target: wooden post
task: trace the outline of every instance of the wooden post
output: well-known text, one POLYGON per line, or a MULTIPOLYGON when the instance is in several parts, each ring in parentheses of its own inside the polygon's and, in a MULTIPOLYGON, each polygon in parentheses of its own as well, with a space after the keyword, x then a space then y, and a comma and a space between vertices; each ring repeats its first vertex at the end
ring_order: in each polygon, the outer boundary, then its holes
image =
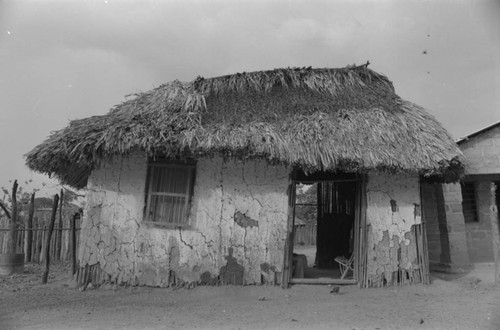
POLYGON ((10 231, 11 247, 10 245, 11 253, 16 253, 16 235, 15 235, 18 217, 17 202, 17 189, 18 187, 17 180, 15 180, 12 189, 12 213, 10 231))
POLYGON ((419 207, 420 211, 421 221, 420 235, 421 233, 420 239, 421 253, 419 253, 421 274, 422 276, 422 284, 430 284, 430 268, 429 263, 428 242, 427 240, 426 217, 424 205, 424 200, 422 186, 422 179, 419 179, 419 188, 420 204, 419 206, 415 205, 415 207, 419 207))
POLYGON ((60 190, 59 211, 59 215, 58 228, 56 240, 56 244, 54 253, 55 257, 56 260, 60 260, 62 243, 62 238, 63 218, 63 189, 60 190))
POLYGON ((74 275, 75 274, 77 269, 76 258, 76 221, 79 217, 79 213, 75 213, 72 218, 70 223, 71 233, 71 251, 72 269, 72 273, 70 274, 74 275))
POLYGON ((30 206, 28 219, 26 227, 26 234, 25 239, 26 237, 25 246, 25 262, 27 262, 31 261, 32 257, 32 253, 33 227, 33 221, 35 205, 34 206, 35 200, 35 192, 33 192, 31 196, 30 202, 30 206))
POLYGON ((354 213, 355 215, 353 228, 354 238, 354 248, 352 252, 355 255, 353 267, 354 265, 353 278, 359 282, 359 278, 360 270, 359 272, 360 260, 360 232, 359 234, 361 211, 361 184, 358 180, 356 183, 356 195, 354 209, 354 213))
POLYGON ((492 234, 493 248, 495 264, 495 286, 497 290, 500 290, 500 232, 499 228, 498 207, 496 204, 496 184, 493 182, 491 182, 490 187, 490 218, 492 234))
POLYGON ((294 230, 293 228, 294 224, 296 196, 295 197, 296 191, 295 180, 292 178, 289 184, 288 189, 288 205, 287 228, 287 234, 284 249, 284 257, 282 277, 282 282, 281 284, 282 288, 288 288, 290 284, 290 280, 292 276, 293 266, 293 256, 294 230))
POLYGON ((359 239, 359 250, 358 254, 359 262, 358 283, 358 287, 363 288, 368 288, 368 273, 367 275, 368 265, 367 267, 368 262, 367 258, 368 254, 368 234, 366 214, 367 206, 367 194, 366 187, 367 177, 363 175, 360 188, 360 206, 359 213, 360 211, 359 239))
POLYGON ((52 210, 51 219, 48 231, 45 242, 45 247, 44 251, 45 255, 45 270, 42 276, 42 284, 46 284, 47 282, 49 270, 50 262, 50 243, 52 234, 54 227, 57 210, 57 208, 59 200, 59 196, 56 194, 54 197, 54 201, 52 210))
POLYGON ((39 233, 38 226, 38 216, 33 219, 33 236, 32 255, 32 261, 40 263, 39 262, 40 258, 39 259, 38 248, 38 239, 39 233))
POLYGON ((34 233, 35 237, 35 244, 33 248, 33 250, 32 259, 38 263, 40 263, 41 259, 40 252, 40 237, 41 233, 40 226, 40 221, 38 215, 34 220, 36 224, 36 232, 34 233))

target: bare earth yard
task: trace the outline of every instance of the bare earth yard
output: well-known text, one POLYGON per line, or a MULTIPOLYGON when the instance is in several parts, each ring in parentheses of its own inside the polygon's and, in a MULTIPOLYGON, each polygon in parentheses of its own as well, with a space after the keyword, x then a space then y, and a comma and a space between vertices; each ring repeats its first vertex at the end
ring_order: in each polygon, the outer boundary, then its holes
POLYGON ((0 329, 500 329, 500 290, 493 290, 493 264, 479 264, 469 273, 458 276, 433 273, 431 285, 359 290, 356 286, 341 286, 339 294, 330 294, 331 287, 297 285, 288 290, 270 286, 222 287, 197 287, 193 289, 166 289, 142 287, 138 288, 105 286, 98 289, 78 291, 65 263, 52 265, 48 285, 41 285, 40 280, 43 268, 35 264, 28 264, 23 274, 0 276, 0 329))

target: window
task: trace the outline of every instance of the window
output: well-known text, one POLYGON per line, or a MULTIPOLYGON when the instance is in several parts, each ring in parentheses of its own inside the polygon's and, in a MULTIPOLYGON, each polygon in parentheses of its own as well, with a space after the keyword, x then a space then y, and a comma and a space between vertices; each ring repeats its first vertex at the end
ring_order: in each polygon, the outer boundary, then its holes
POLYGON ((468 223, 474 222, 478 222, 476 195, 475 182, 464 182, 461 184, 462 196, 462 208, 465 222, 468 223))
POLYGON ((196 166, 194 162, 168 161, 155 161, 149 163, 148 170, 145 221, 161 225, 178 227, 189 226, 189 214, 193 192, 196 166))

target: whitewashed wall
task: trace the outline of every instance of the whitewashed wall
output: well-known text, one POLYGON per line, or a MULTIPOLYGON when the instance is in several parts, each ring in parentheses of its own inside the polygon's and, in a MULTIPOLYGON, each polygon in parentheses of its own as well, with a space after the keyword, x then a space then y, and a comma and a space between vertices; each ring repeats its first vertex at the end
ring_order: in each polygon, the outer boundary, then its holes
POLYGON ((165 286, 202 281, 208 283, 215 283, 219 275, 219 281, 238 284, 273 283, 282 267, 287 215, 287 188, 290 169, 282 166, 271 166, 264 160, 252 160, 245 162, 230 160, 226 162, 219 157, 198 160, 191 216, 192 229, 170 229, 158 228, 142 223, 145 195, 145 184, 147 169, 147 157, 141 154, 135 154, 125 157, 116 157, 91 174, 89 182, 79 259, 81 267, 98 267, 101 279, 121 284, 165 286))
POLYGON ((382 286, 393 281, 393 276, 398 272, 411 272, 418 267, 415 242, 415 237, 411 234, 412 226, 421 224, 419 175, 403 174, 397 175, 373 172, 369 174, 366 190, 367 194, 367 205, 366 216, 368 228, 368 267, 367 272, 370 286, 382 286))

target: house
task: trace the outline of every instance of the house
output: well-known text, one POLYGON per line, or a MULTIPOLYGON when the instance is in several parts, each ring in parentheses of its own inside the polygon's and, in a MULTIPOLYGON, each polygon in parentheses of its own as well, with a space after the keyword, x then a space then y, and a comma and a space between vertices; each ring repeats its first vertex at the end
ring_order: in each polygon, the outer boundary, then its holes
POLYGON ((65 128, 56 132, 26 155, 28 166, 35 171, 51 174, 73 187, 87 189, 87 200, 82 227, 78 280, 80 284, 110 282, 120 284, 160 286, 178 286, 200 284, 273 284, 308 283, 308 279, 293 279, 292 268, 296 184, 315 184, 317 188, 317 243, 316 260, 319 268, 333 267, 335 257, 346 251, 355 256, 352 278, 331 279, 330 283, 357 283, 361 288, 428 282, 425 230, 422 223, 420 181, 456 182, 463 173, 463 156, 448 132, 422 108, 397 96, 389 79, 363 65, 336 69, 289 68, 229 75, 206 79, 200 77, 189 83, 173 81, 124 102, 103 115, 73 121, 65 128), (334 241, 341 231, 351 237, 343 240, 349 247, 334 241))
POLYGON ((456 272, 467 270, 474 263, 494 261, 490 208, 492 203, 491 194, 491 182, 496 183, 496 206, 500 205, 499 197, 500 173, 500 122, 491 125, 460 139, 457 143, 466 158, 465 176, 460 184, 430 185, 424 185, 425 197, 424 206, 427 222, 427 233, 429 245, 429 256, 431 267, 438 269, 456 272))

